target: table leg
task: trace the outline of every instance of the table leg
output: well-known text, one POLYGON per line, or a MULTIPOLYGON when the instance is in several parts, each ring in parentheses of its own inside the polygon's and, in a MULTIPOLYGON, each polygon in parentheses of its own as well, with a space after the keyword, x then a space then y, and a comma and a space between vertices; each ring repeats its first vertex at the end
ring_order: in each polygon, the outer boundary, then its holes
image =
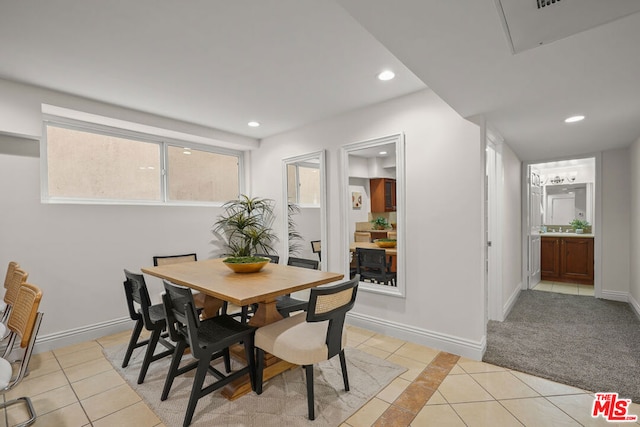
POLYGON ((256 311, 248 323, 252 326, 260 327, 277 321, 283 319, 283 317, 278 311, 276 307, 276 300, 275 299, 259 303, 256 311))
POLYGON ((194 301, 197 307, 203 307, 202 316, 203 319, 211 317, 217 316, 219 311, 225 302, 219 299, 202 293, 197 293, 199 294, 194 295, 194 301))

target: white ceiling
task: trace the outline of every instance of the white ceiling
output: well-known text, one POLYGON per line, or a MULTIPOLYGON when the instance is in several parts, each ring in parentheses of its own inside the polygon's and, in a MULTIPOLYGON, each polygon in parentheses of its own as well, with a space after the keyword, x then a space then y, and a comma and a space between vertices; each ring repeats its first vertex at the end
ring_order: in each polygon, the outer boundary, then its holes
POLYGON ((543 10, 555 20, 540 40, 540 14, 527 16, 540 11, 511 8, 524 0, 470 0, 465 2, 434 0, 233 0, 195 0, 180 2, 173 0, 20 0, 0 0, 0 78, 24 82, 257 138, 269 136, 343 112, 419 90, 427 85, 462 115, 475 120, 483 115, 524 160, 541 160, 627 146, 640 136, 640 17, 637 0, 564 0, 543 10), (384 68, 392 68, 398 76, 390 82, 379 82, 374 76, 384 68), (570 126, 562 122, 566 116, 580 113, 588 119, 570 126), (263 123, 259 128, 250 128, 245 124, 252 119, 263 123), (566 37, 565 31, 577 32, 605 22, 609 23, 566 37), (536 48, 526 47, 532 41, 546 43, 536 48))

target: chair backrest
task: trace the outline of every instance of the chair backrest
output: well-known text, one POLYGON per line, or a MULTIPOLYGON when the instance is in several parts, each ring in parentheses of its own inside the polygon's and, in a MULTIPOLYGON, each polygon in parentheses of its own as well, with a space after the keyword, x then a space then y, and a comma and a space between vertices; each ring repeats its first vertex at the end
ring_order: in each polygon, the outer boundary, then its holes
POLYGON ((301 258, 291 257, 289 257, 288 260, 287 265, 292 266, 305 268, 312 269, 319 269, 319 261, 301 258))
POLYGON ((172 340, 175 341, 186 339, 191 348, 193 353, 196 358, 200 357, 200 349, 197 343, 197 329, 200 325, 200 321, 195 306, 193 296, 189 288, 176 285, 165 280, 163 281, 165 292, 162 296, 168 330, 172 340))
POLYGON ((14 306, 7 322, 7 326, 10 331, 10 338, 5 353, 5 357, 9 354, 12 349, 16 339, 20 339, 20 345, 24 350, 18 372, 6 389, 10 389, 22 380, 27 373, 27 369, 33 350, 42 319, 43 314, 37 311, 42 297, 42 292, 37 286, 27 283, 23 283, 20 287, 14 306))
POLYGON ((268 258, 270 259, 270 263, 273 263, 278 264, 280 259, 279 255, 263 254, 254 254, 254 256, 259 257, 263 257, 268 258))
POLYGON ((384 249, 357 248, 356 253, 358 272, 360 274, 364 270, 374 273, 384 274, 387 270, 387 257, 384 249))
POLYGON ((9 286, 11 281, 13 278, 13 274, 16 268, 19 268, 19 264, 14 261, 10 261, 12 262, 9 262, 6 274, 4 284, 4 286, 5 290, 9 286))
POLYGON ((123 283, 125 291, 130 316, 132 320, 138 320, 142 316, 144 324, 147 328, 151 328, 151 322, 149 314, 149 307, 151 306, 151 302, 150 298, 144 277, 140 274, 133 273, 125 269, 124 271, 126 279, 123 283), (140 310, 138 311, 134 303, 136 303, 140 306, 140 310))
POLYGON ((347 312, 354 307, 360 277, 356 275, 353 279, 337 285, 312 288, 307 311, 306 322, 312 322, 329 321, 326 341, 329 352, 329 358, 337 354, 342 350, 342 337, 345 318, 347 312))
POLYGON ((28 277, 28 273, 18 267, 15 267, 13 273, 12 278, 6 288, 4 299, 5 303, 9 306, 13 306, 19 292, 20 286, 25 283, 28 277))
POLYGON ((189 254, 176 255, 160 256, 154 256, 153 259, 154 266, 157 266, 170 264, 188 262, 197 261, 197 253, 191 253, 189 254))
POLYGON ((321 262, 321 242, 320 240, 310 241, 312 252, 318 254, 319 259, 321 262))

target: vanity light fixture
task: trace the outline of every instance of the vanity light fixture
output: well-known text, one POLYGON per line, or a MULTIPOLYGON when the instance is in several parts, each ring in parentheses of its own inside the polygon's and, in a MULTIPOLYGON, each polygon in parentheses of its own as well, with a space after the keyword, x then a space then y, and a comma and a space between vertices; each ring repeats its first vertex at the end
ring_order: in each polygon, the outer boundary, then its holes
POLYGON ((385 70, 380 73, 377 76, 379 80, 384 81, 392 80, 395 76, 395 72, 389 70, 385 70))
POLYGON ((251 121, 247 123, 248 126, 253 127, 259 127, 260 125, 260 123, 256 121, 251 121))
POLYGON ((576 116, 572 116, 565 119, 565 123, 573 123, 581 121, 585 119, 585 116, 583 115, 574 115, 576 116))

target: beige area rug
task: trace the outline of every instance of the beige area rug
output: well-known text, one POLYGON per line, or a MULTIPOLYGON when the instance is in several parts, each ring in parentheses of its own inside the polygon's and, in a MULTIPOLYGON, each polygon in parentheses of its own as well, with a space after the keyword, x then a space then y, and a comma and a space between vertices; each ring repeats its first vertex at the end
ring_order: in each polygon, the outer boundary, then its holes
MULTIPOLYGON (((319 426, 337 427, 366 403, 406 369, 387 361, 353 348, 346 348, 350 391, 345 393, 338 357, 315 366, 314 372, 316 420, 310 422, 307 417, 306 388, 304 370, 300 367, 286 372, 265 383, 263 394, 259 396, 252 392, 233 401, 229 401, 220 395, 219 390, 199 400, 191 426, 272 426, 276 427, 319 426)), ((167 401, 161 402, 160 396, 170 361, 170 356, 152 363, 143 384, 136 384, 144 348, 135 351, 128 367, 122 370, 121 363, 126 349, 124 345, 104 349, 105 356, 126 381, 143 399, 167 427, 182 426, 193 378, 193 371, 176 378, 167 401)), ((185 355, 184 364, 194 360, 185 355)), ((214 376, 208 375, 209 381, 214 376)))

